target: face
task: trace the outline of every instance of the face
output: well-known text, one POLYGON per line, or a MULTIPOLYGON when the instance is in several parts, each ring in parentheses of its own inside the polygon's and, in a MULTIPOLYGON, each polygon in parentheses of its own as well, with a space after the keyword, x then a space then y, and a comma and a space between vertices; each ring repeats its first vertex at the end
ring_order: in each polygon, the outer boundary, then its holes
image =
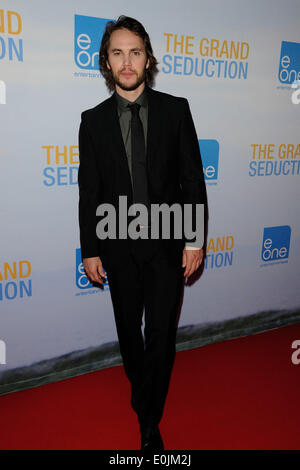
POLYGON ((115 30, 111 35, 108 51, 108 56, 107 67, 111 70, 116 85, 122 89, 128 91, 134 90, 144 82, 146 70, 149 66, 149 59, 147 59, 143 40, 136 34, 126 29, 115 30))

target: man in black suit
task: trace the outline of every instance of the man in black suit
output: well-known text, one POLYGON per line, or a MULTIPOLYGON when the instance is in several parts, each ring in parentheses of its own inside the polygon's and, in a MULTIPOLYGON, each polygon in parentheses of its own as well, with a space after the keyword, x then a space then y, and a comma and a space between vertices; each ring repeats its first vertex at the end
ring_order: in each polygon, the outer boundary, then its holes
POLYGON ((154 204, 180 205, 191 204, 194 218, 196 204, 207 204, 202 163, 195 129, 187 100, 154 90, 152 86, 157 68, 157 62, 153 54, 149 37, 141 23, 130 17, 120 16, 117 21, 108 23, 102 39, 99 57, 100 69, 112 96, 93 108, 82 113, 79 135, 80 164, 78 177, 79 191, 79 218, 82 259, 86 273, 91 281, 102 284, 105 277, 105 268, 110 289, 121 354, 126 374, 131 384, 131 405, 137 414, 140 426, 142 450, 163 450, 164 446, 158 425, 161 419, 169 385, 175 354, 176 324, 184 278, 190 276, 201 265, 203 258, 203 247, 195 246, 195 238, 188 240, 184 233, 181 238, 175 238, 171 227, 170 238, 151 238, 151 216, 146 221, 135 217, 140 238, 101 238, 96 228, 99 221, 97 206, 107 203, 115 208, 118 222, 120 213, 119 196, 127 196, 129 206, 139 202, 149 209, 154 204), (141 330, 143 310, 145 308, 145 321, 144 336, 141 330))

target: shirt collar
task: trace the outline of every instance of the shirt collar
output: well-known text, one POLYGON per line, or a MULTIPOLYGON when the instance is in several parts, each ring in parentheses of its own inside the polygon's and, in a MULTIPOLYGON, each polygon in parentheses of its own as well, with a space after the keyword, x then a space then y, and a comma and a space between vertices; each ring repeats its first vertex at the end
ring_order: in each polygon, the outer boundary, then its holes
POLYGON ((130 109, 126 107, 129 104, 137 103, 144 107, 147 107, 147 102, 146 85, 144 89, 142 92, 134 102, 132 102, 128 100, 120 95, 115 90, 115 95, 117 100, 118 108, 120 112, 127 111, 130 109))

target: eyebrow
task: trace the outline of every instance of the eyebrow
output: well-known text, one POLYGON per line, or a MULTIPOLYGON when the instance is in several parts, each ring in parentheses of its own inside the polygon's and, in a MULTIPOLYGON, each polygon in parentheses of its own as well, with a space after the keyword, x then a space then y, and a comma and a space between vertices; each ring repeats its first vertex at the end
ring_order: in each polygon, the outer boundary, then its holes
MULTIPOLYGON (((130 49, 130 51, 143 51, 143 49, 138 47, 137 47, 130 49)), ((113 50, 112 48, 112 52, 118 51, 122 51, 122 50, 118 48, 114 48, 113 50)))

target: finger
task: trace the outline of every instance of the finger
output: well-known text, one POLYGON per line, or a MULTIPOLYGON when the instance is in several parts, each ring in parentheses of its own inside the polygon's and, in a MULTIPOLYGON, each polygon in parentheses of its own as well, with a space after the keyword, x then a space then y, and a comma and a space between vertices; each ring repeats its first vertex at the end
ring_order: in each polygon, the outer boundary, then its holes
POLYGON ((94 282, 98 282, 102 284, 103 281, 101 277, 98 272, 99 271, 94 271, 91 273, 91 277, 94 282))
POLYGON ((198 258, 198 257, 193 254, 192 256, 186 256, 187 258, 186 275, 190 276, 192 273, 193 266, 195 262, 198 258))
POLYGON ((105 276, 102 277, 102 274, 101 276, 97 270, 96 278, 97 276, 97 281, 95 282, 98 282, 102 284, 103 284, 104 280, 104 278, 105 276))
POLYGON ((197 268, 197 260, 198 262, 197 258, 193 260, 192 260, 190 265, 189 270, 187 275, 190 276, 192 275, 197 268))
POLYGON ((195 267, 196 271, 199 267, 202 261, 201 255, 196 261, 196 269, 195 267))
POLYGON ((197 263, 195 261, 192 265, 190 275, 191 275, 196 271, 197 267, 197 263))
POLYGON ((200 265, 199 261, 197 260, 195 264, 194 271, 194 272, 197 271, 200 265))
POLYGON ((102 266, 103 265, 99 265, 97 269, 100 276, 102 276, 104 279, 106 276, 105 272, 104 270, 102 266))
POLYGON ((184 274, 184 276, 190 276, 190 272, 192 264, 191 261, 188 261, 186 267, 184 274))

